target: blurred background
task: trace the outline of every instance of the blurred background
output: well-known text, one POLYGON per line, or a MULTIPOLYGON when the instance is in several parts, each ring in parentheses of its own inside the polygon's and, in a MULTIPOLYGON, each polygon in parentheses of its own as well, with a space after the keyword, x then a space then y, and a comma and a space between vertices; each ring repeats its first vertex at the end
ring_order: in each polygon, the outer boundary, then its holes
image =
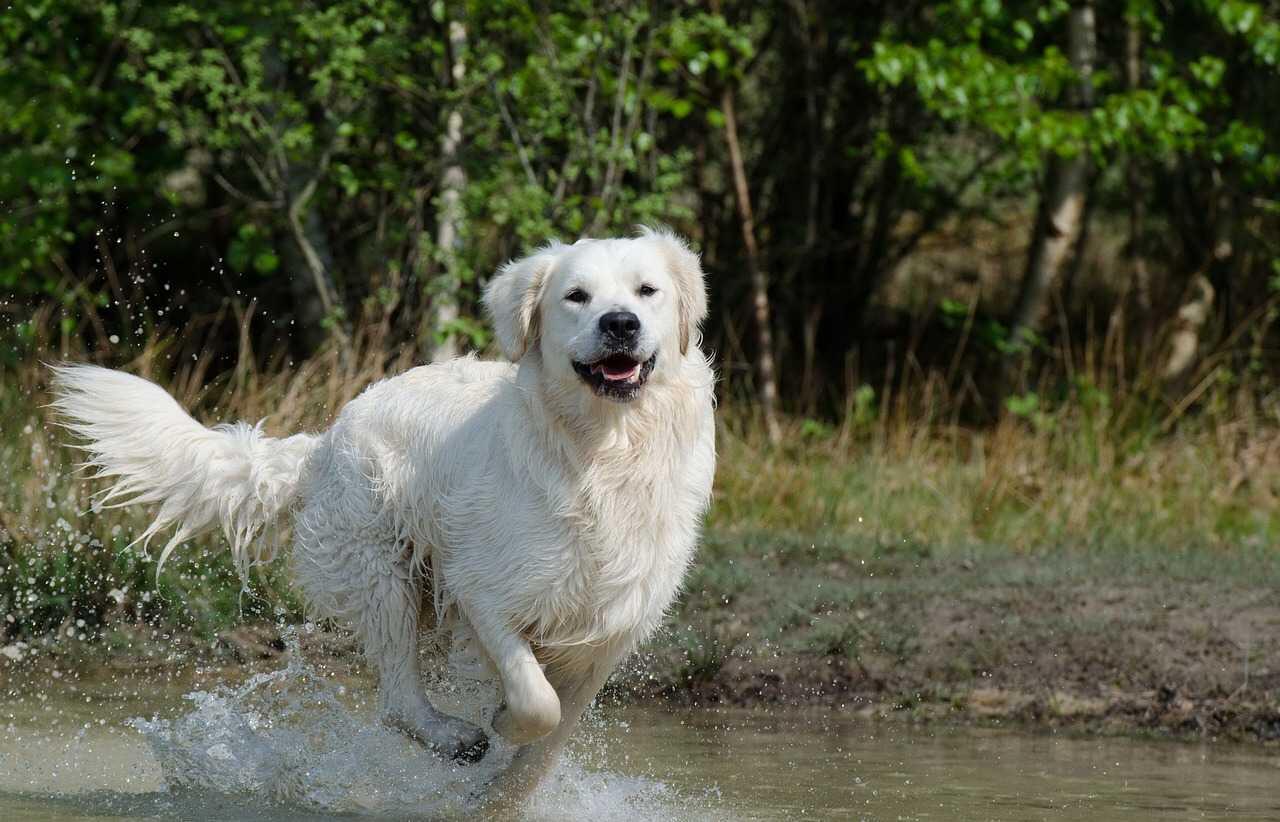
POLYGON ((156 626, 234 655, 270 653, 274 639, 244 639, 244 623, 297 619, 302 611, 274 569, 245 597, 217 538, 196 542, 158 578, 144 554, 125 548, 147 521, 141 512, 96 511, 46 410, 46 360, 93 360, 159 380, 203 421, 263 418, 274 433, 318 427, 373 379, 464 351, 494 353, 477 297, 496 267, 550 239, 627 234, 638 224, 669 224, 701 251, 713 303, 703 342, 719 370, 721 467, 703 557, 638 689, 715 700, 862 698, 897 711, 942 708, 1280 735, 1276 534, 1280 276, 1280 3, 1231 0, 524 2, 19 0, 0 14, 0 630, 9 657, 155 649, 156 626))

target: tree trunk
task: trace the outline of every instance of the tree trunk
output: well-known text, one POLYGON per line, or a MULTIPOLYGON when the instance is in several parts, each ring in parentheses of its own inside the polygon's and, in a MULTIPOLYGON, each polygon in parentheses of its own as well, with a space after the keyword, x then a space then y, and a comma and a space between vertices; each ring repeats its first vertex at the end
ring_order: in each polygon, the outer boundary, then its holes
POLYGON ((441 144, 443 167, 437 224, 436 244, 443 270, 432 300, 431 361, 437 362, 457 357, 460 352, 455 326, 459 316, 459 294, 461 286, 460 259, 463 219, 462 196, 467 180, 460 159, 463 123, 460 99, 456 96, 465 77, 465 61, 467 42, 465 22, 455 19, 449 22, 449 51, 451 59, 450 73, 455 95, 453 108, 448 112, 445 131, 441 144))
MULTIPOLYGON (((1141 316, 1149 319, 1152 306, 1152 298, 1150 276, 1143 246, 1144 195, 1139 167, 1136 159, 1132 154, 1127 158, 1126 171, 1129 205, 1129 252, 1132 268, 1132 283, 1136 306, 1141 316)), ((1137 90, 1141 81, 1141 34, 1140 21, 1132 15, 1126 19, 1126 86, 1131 91, 1137 90)), ((1143 333, 1146 337, 1149 327, 1143 333)))
POLYGON ((824 163, 821 118, 818 101, 820 83, 815 38, 811 26, 807 0, 793 0, 792 5, 801 41, 805 80, 804 91, 805 115, 808 131, 808 154, 806 168, 806 210, 803 254, 797 254, 791 279, 799 283, 806 305, 802 329, 803 363, 800 385, 800 401, 805 413, 812 414, 817 404, 817 339, 824 306, 812 282, 813 278, 803 276, 804 269, 821 270, 823 260, 817 251, 819 240, 819 216, 824 163))
POLYGON ((889 250, 897 215, 895 206, 902 184, 902 167, 897 151, 888 154, 882 162, 874 202, 874 220, 870 215, 870 211, 861 218, 871 228, 859 246, 859 254, 854 268, 856 280, 848 316, 854 323, 863 323, 873 300, 891 274, 898 260, 890 258, 889 250))
POLYGON ((1097 201, 1092 182, 1087 181, 1083 207, 1069 261, 1061 275, 1060 294, 1060 304, 1069 312, 1074 296, 1074 289, 1084 268, 1090 239, 1092 221, 1097 205, 1097 201))
MULTIPOLYGON (((282 260, 293 300, 297 333, 308 350, 315 351, 331 333, 337 336, 340 350, 344 355, 350 351, 348 330, 341 300, 333 278, 334 262, 324 222, 311 202, 329 166, 330 150, 325 150, 316 160, 303 163, 288 156, 277 139, 265 153, 274 161, 267 164, 269 171, 259 176, 264 194, 271 199, 284 200, 284 215, 292 242, 282 245, 282 260)), ((264 51, 265 83, 272 89, 286 82, 286 66, 277 47, 271 46, 264 51)), ((264 112, 271 127, 282 134, 289 125, 274 106, 267 105, 264 112)))
POLYGON ((281 246, 283 270, 288 278, 295 324, 292 335, 309 352, 315 351, 324 341, 326 334, 323 326, 326 313, 323 299, 315 287, 313 278, 307 267, 305 257, 292 237, 281 246))
POLYGON ((1174 390, 1183 386, 1187 376, 1191 374, 1205 347, 1204 338, 1217 295, 1211 280, 1216 278, 1221 284, 1229 280, 1228 271, 1234 255, 1234 204, 1219 174, 1214 172, 1215 191, 1212 203, 1213 244, 1206 265, 1192 277, 1173 324, 1160 374, 1167 387, 1174 390))
POLYGON ((1201 346, 1201 339, 1213 306, 1215 292, 1207 277, 1202 273, 1197 273, 1193 277, 1186 296, 1177 314, 1169 340, 1165 359, 1161 371, 1161 377, 1167 384, 1176 385, 1181 383, 1196 363, 1201 346))
MULTIPOLYGON (((1010 340, 1018 345, 1041 328, 1046 311, 1050 290, 1057 281, 1081 225, 1088 178, 1088 157, 1082 146, 1076 155, 1065 157, 1055 154, 1049 159, 1044 191, 1028 256, 1027 264, 1017 302, 1010 319, 1010 340)), ((1079 80, 1069 92, 1069 101, 1076 109, 1087 109, 1093 105, 1092 71, 1096 46, 1096 25, 1092 0, 1074 3, 1069 16, 1068 54, 1079 80)))
POLYGON ((314 175, 308 182, 300 184, 290 180, 291 194, 286 216, 293 242, 285 247, 284 261, 289 277, 300 333, 306 346, 312 350, 318 347, 329 333, 336 335, 343 350, 347 350, 349 338, 345 319, 332 276, 333 258, 322 219, 315 209, 308 206, 318 181, 314 175))
POLYGON ((721 108, 735 189, 737 206, 751 289, 755 323, 757 334, 757 363, 759 375, 759 393, 761 408, 770 442, 775 445, 781 442, 781 430, 777 415, 778 395, 767 276, 761 265, 755 235, 753 210, 737 130, 733 91, 727 85, 722 93, 721 108))

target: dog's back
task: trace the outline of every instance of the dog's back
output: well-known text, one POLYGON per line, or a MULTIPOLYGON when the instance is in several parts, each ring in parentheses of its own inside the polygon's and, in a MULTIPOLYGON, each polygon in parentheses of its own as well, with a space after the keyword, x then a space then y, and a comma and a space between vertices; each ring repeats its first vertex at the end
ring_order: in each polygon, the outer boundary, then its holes
MULTIPOLYGON (((419 367, 372 385, 342 410, 331 428, 320 436, 302 480, 295 526, 294 576, 319 614, 346 620, 365 606, 349 583, 371 564, 390 574, 401 560, 421 573, 441 559, 433 549, 444 541, 441 535, 443 512, 477 485, 491 484, 477 478, 490 474, 502 442, 501 421, 512 417, 512 405, 519 401, 512 383, 516 367, 509 363, 482 361, 470 355, 443 363, 419 367)), ((437 574, 419 573, 430 585, 437 574)))

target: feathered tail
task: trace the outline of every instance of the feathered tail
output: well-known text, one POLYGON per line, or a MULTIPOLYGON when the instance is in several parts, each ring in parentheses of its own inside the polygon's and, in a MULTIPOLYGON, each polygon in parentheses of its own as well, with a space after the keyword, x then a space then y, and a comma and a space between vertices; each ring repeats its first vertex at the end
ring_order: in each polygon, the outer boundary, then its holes
POLYGON ((260 427, 241 422, 206 428, 191 418, 167 392, 150 382, 125 373, 89 365, 53 366, 55 400, 52 404, 66 427, 85 440, 78 446, 90 454, 85 466, 96 470, 95 477, 114 478, 114 483, 99 496, 99 504, 117 507, 134 504, 160 503, 154 520, 137 539, 145 548, 153 536, 172 525, 177 528, 160 553, 158 570, 179 543, 219 525, 230 543, 235 564, 243 580, 252 565, 270 560, 273 552, 255 540, 262 529, 291 504, 297 492, 303 463, 316 444, 315 436, 301 434, 278 440, 263 436, 260 427))

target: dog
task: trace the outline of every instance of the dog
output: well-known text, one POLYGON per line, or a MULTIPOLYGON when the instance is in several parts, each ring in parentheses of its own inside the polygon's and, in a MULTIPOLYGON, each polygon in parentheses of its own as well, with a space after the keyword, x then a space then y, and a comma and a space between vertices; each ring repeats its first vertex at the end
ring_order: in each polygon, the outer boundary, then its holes
POLYGON ((379 678, 379 710, 383 720, 446 757, 467 763, 483 757, 489 744, 485 730, 434 709, 422 688, 418 651, 422 615, 475 637, 501 684, 502 698, 491 729, 520 748, 496 790, 508 797, 527 795, 553 764, 580 718, 618 663, 659 626, 694 555, 715 469, 714 373, 699 344, 708 302, 700 260, 679 237, 664 229, 641 228, 635 237, 549 244, 501 268, 483 290, 483 304, 507 363, 465 357, 414 369, 374 384, 342 409, 327 432, 274 439, 246 422, 203 428, 158 386, 125 373, 82 364, 54 366, 54 409, 80 441, 95 476, 111 479, 101 504, 157 504, 156 514, 140 541, 173 527, 160 563, 184 540, 220 526, 243 580, 253 565, 271 560, 264 534, 292 522, 291 572, 311 611, 352 627, 379 678))

